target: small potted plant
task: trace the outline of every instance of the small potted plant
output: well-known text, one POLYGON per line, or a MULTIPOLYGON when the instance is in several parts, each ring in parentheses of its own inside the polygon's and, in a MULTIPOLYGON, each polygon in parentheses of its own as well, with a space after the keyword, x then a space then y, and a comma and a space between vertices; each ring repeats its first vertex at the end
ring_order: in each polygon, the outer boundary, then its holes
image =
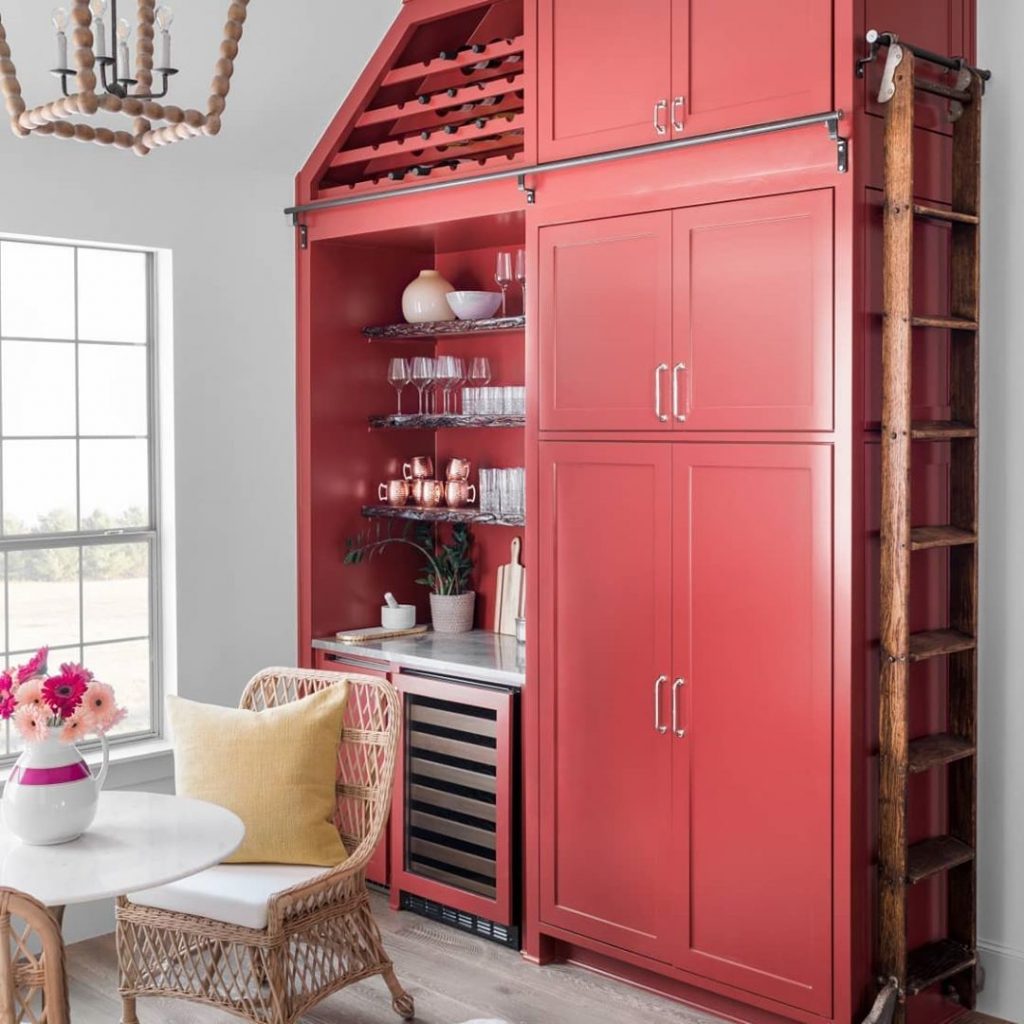
POLYGON ((416 582, 429 588, 433 630, 443 633, 461 633, 473 630, 476 593, 470 589, 473 564, 471 555, 472 533, 466 524, 453 524, 450 543, 442 543, 430 524, 407 524, 401 534, 392 533, 390 524, 384 529, 379 522, 374 529, 348 540, 344 564, 357 564, 375 557, 393 545, 405 545, 419 552, 426 561, 423 570, 416 582))

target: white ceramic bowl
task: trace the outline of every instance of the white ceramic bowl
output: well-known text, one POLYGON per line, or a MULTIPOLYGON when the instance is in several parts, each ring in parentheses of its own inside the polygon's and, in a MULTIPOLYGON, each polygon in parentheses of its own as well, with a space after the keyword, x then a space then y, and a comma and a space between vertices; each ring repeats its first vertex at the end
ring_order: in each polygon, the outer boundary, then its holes
POLYGON ((409 629, 415 626, 417 610, 415 605, 399 605, 396 609, 386 605, 381 607, 381 620, 383 628, 396 630, 409 629))
POLYGON ((447 296, 447 301, 452 310, 460 320, 478 320, 492 318, 500 307, 502 296, 500 292, 469 291, 452 291, 447 296))

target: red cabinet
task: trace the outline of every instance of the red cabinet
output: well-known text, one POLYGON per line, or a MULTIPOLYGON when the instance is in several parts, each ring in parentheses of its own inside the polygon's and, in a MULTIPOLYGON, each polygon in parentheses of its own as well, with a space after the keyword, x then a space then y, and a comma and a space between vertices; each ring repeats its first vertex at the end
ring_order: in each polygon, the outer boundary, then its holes
POLYGON ((831 918, 832 846, 831 447, 826 445, 544 442, 540 455, 541 619, 540 733, 541 913, 543 922, 801 1009, 826 1015, 831 1009, 831 918))
POLYGON ((546 444, 539 464, 541 505, 546 510, 538 536, 544 538, 538 565, 541 580, 542 627, 538 632, 543 666, 540 805, 543 920, 653 958, 670 960, 673 906, 665 899, 671 883, 670 830, 672 799, 671 738, 668 734, 671 578, 671 448, 652 444, 546 444))
POLYGON ((541 230, 540 423, 542 430, 767 430, 790 431, 830 430, 833 423, 834 346, 833 279, 833 191, 814 190, 659 212, 547 227, 541 230))
POLYGON ((542 369, 540 379, 541 429, 586 429, 641 430, 670 428, 667 385, 672 351, 672 216, 667 211, 542 228, 540 248, 541 313, 540 328, 542 369))
POLYGON ((750 4, 748 0, 636 0, 628 5, 612 0, 541 0, 538 28, 539 155, 543 161, 646 144, 823 111, 832 106, 832 4, 823 0, 804 0, 783 4, 750 4))
POLYGON ((673 743, 674 861, 679 867, 673 892, 679 902, 676 962, 686 970, 817 1013, 831 1013, 832 759, 832 448, 827 445, 673 445, 673 679, 679 679, 680 726, 687 734, 673 743))

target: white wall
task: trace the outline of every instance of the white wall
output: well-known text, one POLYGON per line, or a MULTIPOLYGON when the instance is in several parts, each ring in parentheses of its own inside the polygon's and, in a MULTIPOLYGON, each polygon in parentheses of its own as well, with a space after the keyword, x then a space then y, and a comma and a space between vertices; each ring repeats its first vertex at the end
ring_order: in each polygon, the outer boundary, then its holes
POLYGON ((1024 418, 1021 385, 1024 380, 1024 142, 1020 124, 1021 103, 1024 98, 1024 69, 1018 48, 1024 35, 1024 6, 1012 0, 979 0, 979 58, 994 74, 985 99, 983 207, 982 458, 981 737, 980 933, 989 982, 982 996, 983 1010, 1019 1022, 1024 1014, 1024 680, 1024 418))

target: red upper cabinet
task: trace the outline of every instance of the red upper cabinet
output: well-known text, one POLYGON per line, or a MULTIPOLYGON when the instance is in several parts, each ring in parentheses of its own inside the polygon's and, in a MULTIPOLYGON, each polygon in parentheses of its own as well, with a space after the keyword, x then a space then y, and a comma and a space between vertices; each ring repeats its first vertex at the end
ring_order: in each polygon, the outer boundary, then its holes
POLYGON ((832 106, 832 3, 827 0, 793 0, 784 4, 751 4, 746 0, 636 0, 628 5, 614 0, 540 0, 538 30, 539 103, 538 146, 541 161, 612 150, 824 111, 832 106))
POLYGON ((672 126, 675 136, 704 134, 719 130, 826 111, 832 107, 832 3, 827 0, 788 0, 784 3, 751 3, 747 0, 673 0, 673 84, 671 102, 672 126))
POLYGON ((571 443, 543 444, 538 467, 541 511, 539 569, 542 630, 537 631, 542 669, 540 753, 541 911, 544 921, 662 961, 670 959, 674 909, 666 899, 672 872, 669 844, 672 801, 671 738, 669 731, 671 564, 671 445, 620 443, 571 443))
POLYGON ((538 107, 539 156, 542 161, 642 145, 668 137, 668 108, 672 79, 671 34, 673 0, 634 0, 626 5, 619 0, 541 0, 538 33, 539 102, 538 107))
POLYGON ((669 429, 668 378, 672 347, 672 216, 667 211, 543 228, 540 234, 541 339, 540 424, 543 430, 606 428, 612 430, 669 429))
POLYGON ((676 804, 673 862, 678 866, 670 898, 679 908, 674 961, 685 970, 827 1017, 831 1014, 832 760, 832 453, 830 445, 686 444, 673 447, 673 677, 683 681, 676 692, 684 735, 673 742, 676 804))
POLYGON ((674 227, 674 287, 673 412, 677 430, 830 430, 833 424, 834 358, 833 269, 833 196, 831 190, 819 190, 703 206, 676 211, 674 227))

